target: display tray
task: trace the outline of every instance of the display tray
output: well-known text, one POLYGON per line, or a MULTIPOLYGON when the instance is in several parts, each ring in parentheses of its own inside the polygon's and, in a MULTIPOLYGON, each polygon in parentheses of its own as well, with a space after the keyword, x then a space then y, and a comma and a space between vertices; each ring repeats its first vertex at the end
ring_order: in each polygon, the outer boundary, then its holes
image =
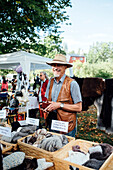
MULTIPOLYGON (((60 149, 54 152, 50 152, 40 148, 38 148, 29 144, 25 143, 24 142, 26 137, 24 137, 18 140, 18 144, 20 151, 23 151, 27 156, 31 156, 38 159, 41 158, 45 158, 47 162, 53 162, 53 156, 64 148, 66 147, 66 145, 64 146, 60 149)), ((67 145, 71 142, 69 141, 75 140, 75 138, 69 136, 65 136, 68 138, 68 142, 69 142, 67 145)), ((61 134, 51 132, 47 132, 52 134, 55 135, 59 135, 61 134)), ((54 169, 54 167, 53 167, 49 169, 54 169)), ((28 137, 32 136, 33 135, 29 135, 28 137)))
POLYGON ((0 140, 0 142, 2 145, 3 146, 2 153, 3 154, 7 152, 12 150, 13 147, 12 144, 8 143, 4 141, 0 140))
MULTIPOLYGON (((68 157, 68 151, 72 150, 72 146, 78 145, 80 146, 80 150, 86 153, 87 153, 89 148, 95 145, 98 145, 98 143, 88 141, 84 140, 77 139, 77 140, 70 141, 70 143, 65 147, 66 148, 61 150, 63 151, 60 151, 54 155, 53 159, 55 167, 56 170, 69 170, 70 165, 74 167, 79 168, 79 170, 94 170, 94 169, 86 167, 87 166, 84 166, 73 163, 70 162, 65 160, 64 159, 68 157)), ((99 170, 113 170, 113 152, 107 159, 102 166, 101 166, 99 170)))

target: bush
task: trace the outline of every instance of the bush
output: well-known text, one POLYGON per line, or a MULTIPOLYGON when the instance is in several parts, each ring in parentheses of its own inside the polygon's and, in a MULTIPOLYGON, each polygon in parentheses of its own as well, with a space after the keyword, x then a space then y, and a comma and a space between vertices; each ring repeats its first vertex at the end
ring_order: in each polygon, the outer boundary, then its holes
POLYGON ((101 77, 105 79, 109 78, 113 78, 113 73, 112 69, 113 71, 113 65, 112 67, 111 63, 107 62, 96 63, 92 64, 88 63, 81 63, 80 61, 78 62, 79 61, 73 63, 73 72, 76 77, 101 77))

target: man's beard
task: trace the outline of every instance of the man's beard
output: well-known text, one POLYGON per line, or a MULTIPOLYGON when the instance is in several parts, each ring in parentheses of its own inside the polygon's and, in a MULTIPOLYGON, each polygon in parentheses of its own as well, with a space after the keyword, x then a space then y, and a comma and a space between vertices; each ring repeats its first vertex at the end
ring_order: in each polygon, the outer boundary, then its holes
POLYGON ((60 76, 60 75, 54 73, 54 77, 56 78, 60 76))

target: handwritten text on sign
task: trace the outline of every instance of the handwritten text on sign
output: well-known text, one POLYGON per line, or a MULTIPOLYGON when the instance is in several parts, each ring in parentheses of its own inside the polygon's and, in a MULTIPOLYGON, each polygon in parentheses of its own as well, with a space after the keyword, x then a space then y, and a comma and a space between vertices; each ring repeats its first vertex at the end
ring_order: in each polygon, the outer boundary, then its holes
POLYGON ((6 136, 11 137, 11 128, 7 127, 4 127, 0 126, 0 134, 6 136))
POLYGON ((68 132, 68 122, 55 120, 52 120, 52 122, 51 129, 54 130, 65 132, 68 132))
POLYGON ((36 119, 27 117, 26 119, 26 123, 34 125, 39 126, 39 119, 36 119))

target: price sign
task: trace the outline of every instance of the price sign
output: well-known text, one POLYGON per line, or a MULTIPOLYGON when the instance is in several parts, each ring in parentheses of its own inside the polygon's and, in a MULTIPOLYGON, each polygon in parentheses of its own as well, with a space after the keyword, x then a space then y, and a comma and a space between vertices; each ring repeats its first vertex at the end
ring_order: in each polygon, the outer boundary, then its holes
POLYGON ((55 120, 52 120, 52 122, 51 129, 54 130, 65 132, 67 133, 68 131, 68 122, 55 120))
POLYGON ((0 134, 6 136, 11 137, 11 128, 7 127, 4 127, 0 126, 0 134))
POLYGON ((39 119, 36 119, 27 117, 26 119, 26 123, 29 124, 30 124, 34 125, 39 126, 39 119))
POLYGON ((23 121, 17 121, 19 122, 21 126, 27 125, 26 120, 21 120, 23 121))
POLYGON ((6 117, 6 110, 0 110, 0 119, 5 119, 6 117))

